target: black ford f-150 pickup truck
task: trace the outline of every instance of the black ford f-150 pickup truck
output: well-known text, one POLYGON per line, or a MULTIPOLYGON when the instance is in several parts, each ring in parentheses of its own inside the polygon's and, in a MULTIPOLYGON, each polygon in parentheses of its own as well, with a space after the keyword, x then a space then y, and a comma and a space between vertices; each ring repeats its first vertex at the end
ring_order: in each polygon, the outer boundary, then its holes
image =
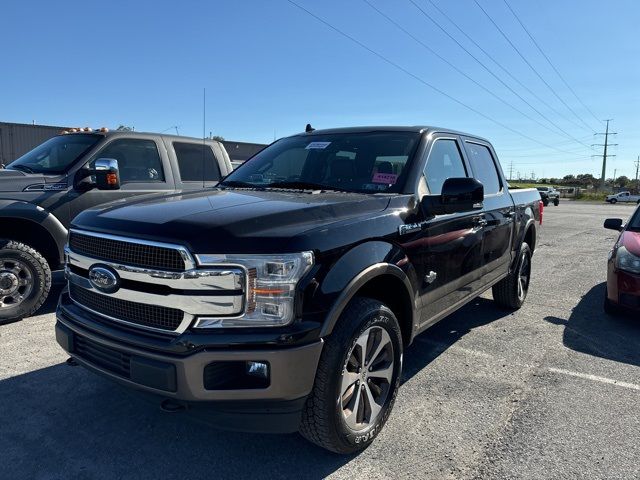
POLYGON ((102 129, 95 131, 88 129, 78 129, 53 137, 0 170, 0 323, 14 321, 34 313, 47 298, 51 284, 51 271, 61 268, 64 260, 64 246, 66 242, 70 220, 83 210, 106 202, 152 192, 170 192, 199 189, 205 186, 211 186, 232 171, 229 156, 220 142, 186 137, 102 129), (98 189, 93 178, 95 165, 106 159, 118 162, 121 189, 98 189))
POLYGON ((415 336, 491 287, 495 302, 511 310, 521 307, 527 294, 541 206, 536 189, 510 192, 490 142, 471 135, 430 127, 367 127, 305 132, 275 142, 228 176, 216 187, 201 191, 130 200, 83 211, 72 223, 67 252, 68 290, 62 293, 57 312, 56 339, 77 363, 125 385, 156 395, 164 408, 206 409, 221 426, 246 430, 289 432, 299 430, 307 439, 335 452, 354 452, 367 446, 382 428, 392 409, 401 378, 403 351, 415 336))

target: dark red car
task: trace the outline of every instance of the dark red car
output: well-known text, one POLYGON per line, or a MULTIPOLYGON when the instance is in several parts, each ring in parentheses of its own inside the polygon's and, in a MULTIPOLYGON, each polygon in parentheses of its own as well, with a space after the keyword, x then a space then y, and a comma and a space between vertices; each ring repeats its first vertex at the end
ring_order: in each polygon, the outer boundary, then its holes
POLYGON ((606 293, 605 295, 604 308, 607 313, 616 313, 623 311, 640 312, 640 206, 638 208, 625 226, 622 219, 607 219, 604 224, 605 228, 611 229, 621 232, 617 241, 609 255, 606 293))

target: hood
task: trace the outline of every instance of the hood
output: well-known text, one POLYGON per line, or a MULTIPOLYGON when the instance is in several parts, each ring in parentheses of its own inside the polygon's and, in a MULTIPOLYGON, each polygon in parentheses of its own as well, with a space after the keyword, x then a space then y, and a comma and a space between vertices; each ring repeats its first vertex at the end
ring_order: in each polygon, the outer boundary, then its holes
POLYGON ((619 244, 625 247, 632 254, 640 257, 640 232, 626 230, 622 234, 619 241, 619 244))
POLYGON ((39 189, 46 190, 43 185, 64 181, 65 177, 60 175, 53 177, 40 174, 30 174, 16 170, 4 169, 0 169, 0 192, 22 192, 26 187, 39 185, 43 186, 39 189))
MULTIPOLYGON (((280 253, 298 251, 308 243, 300 239, 310 232, 320 230, 323 237, 331 236, 333 225, 336 232, 346 225, 370 219, 386 209, 389 203, 389 196, 327 192, 315 194, 292 191, 215 190, 202 191, 132 199, 115 202, 84 211, 73 220, 72 227, 112 234, 186 245, 195 253, 258 253, 265 252, 280 253)), ((339 242, 335 235, 332 240, 339 242)))

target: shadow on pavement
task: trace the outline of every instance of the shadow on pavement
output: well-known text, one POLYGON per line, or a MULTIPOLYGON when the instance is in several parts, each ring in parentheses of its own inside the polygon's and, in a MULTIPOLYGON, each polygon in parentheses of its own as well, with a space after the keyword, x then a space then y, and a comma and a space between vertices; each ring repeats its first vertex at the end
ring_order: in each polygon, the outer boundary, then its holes
POLYGON ((567 320, 551 316, 544 317, 546 321, 558 325, 564 325, 563 343, 566 347, 579 352, 631 365, 640 366, 640 319, 634 318, 632 314, 616 316, 607 315, 603 309, 603 302, 606 284, 604 282, 590 289, 575 307, 567 320))
POLYGON ((447 317, 417 337, 405 353, 404 361, 403 384, 433 361, 464 336, 476 328, 493 322, 511 314, 510 311, 497 307, 493 300, 482 298, 477 298, 456 312, 447 317))
POLYGON ((2 434, 0 438, 3 478, 22 479, 44 478, 85 479, 133 478, 138 479, 209 478, 324 478, 350 461, 354 457, 334 455, 314 446, 296 434, 284 435, 251 434, 220 431, 193 420, 187 415, 162 412, 134 394, 81 368, 61 364, 0 381, 2 434))
MULTIPOLYGON (((311 444, 297 434, 283 435, 249 434, 217 430, 182 413, 164 413, 133 393, 81 368, 60 364, 0 381, 0 395, 2 399, 0 447, 5 478, 63 478, 67 479, 102 478, 170 479, 175 478, 324 478, 351 461, 355 457, 334 455, 311 444)), ((404 381, 409 379, 473 329, 505 316, 505 311, 497 309, 490 300, 478 299, 424 333, 406 353, 404 381)))

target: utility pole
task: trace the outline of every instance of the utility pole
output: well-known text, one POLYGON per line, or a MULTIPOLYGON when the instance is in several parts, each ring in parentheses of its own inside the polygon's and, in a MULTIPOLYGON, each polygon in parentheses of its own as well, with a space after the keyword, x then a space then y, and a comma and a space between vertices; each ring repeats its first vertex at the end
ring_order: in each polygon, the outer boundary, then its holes
POLYGON ((605 186, 606 174, 606 165, 607 157, 612 157, 616 155, 608 155, 607 150, 609 146, 616 146, 619 144, 610 144, 608 141, 608 135, 618 135, 614 132, 609 132, 609 122, 614 119, 606 119, 606 131, 603 133, 597 133, 594 135, 604 135, 605 139, 604 144, 594 144, 591 146, 600 146, 604 147, 603 152, 603 157, 602 170, 600 182, 600 189, 604 190, 605 186))
POLYGON ((636 173, 635 177, 636 183, 638 182, 640 166, 640 155, 638 155, 638 158, 636 162, 635 161, 636 169, 636 173))
POLYGON ((510 164, 509 177, 510 182, 513 178, 513 160, 511 160, 510 164))

